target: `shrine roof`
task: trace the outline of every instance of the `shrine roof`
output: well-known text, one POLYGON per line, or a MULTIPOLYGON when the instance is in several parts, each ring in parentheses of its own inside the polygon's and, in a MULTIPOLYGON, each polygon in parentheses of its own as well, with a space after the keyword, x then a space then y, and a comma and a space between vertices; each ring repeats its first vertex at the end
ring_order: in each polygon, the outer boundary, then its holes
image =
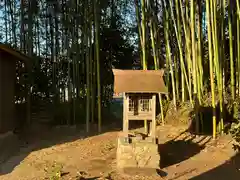
POLYGON ((127 70, 113 69, 114 79, 114 93, 124 93, 122 92, 129 93, 158 93, 167 94, 168 92, 167 88, 165 85, 163 78, 164 70, 127 70))

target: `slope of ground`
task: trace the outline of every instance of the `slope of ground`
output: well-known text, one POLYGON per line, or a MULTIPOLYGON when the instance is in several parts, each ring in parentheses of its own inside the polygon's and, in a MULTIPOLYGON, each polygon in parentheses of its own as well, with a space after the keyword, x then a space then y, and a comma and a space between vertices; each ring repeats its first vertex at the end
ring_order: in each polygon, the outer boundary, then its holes
POLYGON ((209 136, 194 136, 185 131, 187 127, 175 127, 168 125, 158 127, 158 133, 160 146, 161 162, 161 171, 158 177, 130 177, 118 174, 115 169, 116 143, 118 131, 109 132, 99 135, 88 137, 84 137, 84 133, 71 128, 60 128, 49 131, 33 138, 14 155, 5 162, 1 164, 0 180, 33 180, 48 179, 61 170, 63 175, 62 179, 71 179, 75 180, 80 179, 79 176, 84 176, 89 179, 116 179, 154 179, 183 180, 190 179, 194 180, 209 179, 227 179, 236 180, 240 178, 239 158, 237 157, 232 149, 231 138, 226 135, 214 141, 209 136))

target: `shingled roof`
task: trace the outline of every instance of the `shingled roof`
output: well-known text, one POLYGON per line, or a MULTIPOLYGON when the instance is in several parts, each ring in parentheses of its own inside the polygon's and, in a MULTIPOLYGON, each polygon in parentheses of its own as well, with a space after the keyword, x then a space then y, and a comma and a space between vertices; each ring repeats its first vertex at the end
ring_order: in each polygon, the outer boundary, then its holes
POLYGON ((30 63, 29 62, 31 58, 30 57, 15 49, 8 45, 0 43, 0 50, 5 52, 13 56, 26 63, 30 63))
POLYGON ((114 79, 114 93, 124 93, 122 92, 131 93, 160 93, 167 94, 168 92, 163 79, 164 70, 127 70, 113 69, 114 79))

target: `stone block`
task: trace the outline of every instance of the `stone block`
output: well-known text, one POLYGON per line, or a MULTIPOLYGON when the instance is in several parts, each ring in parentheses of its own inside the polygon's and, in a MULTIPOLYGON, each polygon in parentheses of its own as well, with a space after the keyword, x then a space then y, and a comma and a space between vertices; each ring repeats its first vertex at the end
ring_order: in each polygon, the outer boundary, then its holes
POLYGON ((126 137, 122 136, 118 138, 118 145, 120 145, 129 144, 130 142, 130 141, 129 137, 126 137))
POLYGON ((158 145, 154 143, 150 143, 145 141, 146 140, 143 140, 139 142, 133 142, 128 144, 124 143, 120 143, 123 141, 119 141, 117 152, 117 167, 120 171, 125 168, 137 168, 152 169, 159 169, 160 157, 159 153, 158 152, 158 145))
POLYGON ((144 139, 143 138, 142 136, 138 136, 134 137, 131 137, 131 142, 133 143, 140 142, 144 139))

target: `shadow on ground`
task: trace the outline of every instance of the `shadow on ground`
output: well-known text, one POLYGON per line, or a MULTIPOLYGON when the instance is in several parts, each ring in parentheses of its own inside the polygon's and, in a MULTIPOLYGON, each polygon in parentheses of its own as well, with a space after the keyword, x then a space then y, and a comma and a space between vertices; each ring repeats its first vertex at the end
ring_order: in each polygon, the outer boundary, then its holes
POLYGON ((215 180, 213 179, 220 180, 227 180, 225 179, 234 180, 239 180, 240 178, 240 155, 239 153, 233 157, 229 160, 223 164, 215 168, 197 176, 190 179, 191 180, 215 180))
MULTIPOLYGON (((36 123, 36 125, 32 123, 32 127, 23 134, 14 134, 14 138, 11 138, 11 140, 7 140, 7 144, 0 141, 0 175, 8 174, 12 172, 31 152, 70 142, 73 142, 77 140, 110 132, 122 131, 122 100, 120 100, 113 102, 111 107, 108 110, 108 111, 102 114, 102 126, 101 133, 98 133, 98 123, 90 123, 90 132, 86 134, 86 125, 70 126, 48 126, 36 123), (12 161, 11 157, 14 157, 14 161, 12 161), (3 166, 7 164, 7 167, 3 166)), ((131 123, 131 129, 141 127, 141 123, 140 125, 139 122, 131 123)))
POLYGON ((180 140, 175 140, 176 138, 167 142, 164 144, 159 145, 159 152, 161 156, 160 164, 160 168, 165 168, 169 166, 176 165, 198 154, 202 150, 205 148, 205 144, 208 142, 206 142, 202 145, 193 142, 194 137, 185 137, 184 139, 180 140))
MULTIPOLYGON (((10 145, 7 147, 2 146, 0 152, 0 175, 8 174, 12 172, 31 152, 51 147, 53 146, 75 141, 81 139, 97 135, 99 135, 97 129, 95 124, 91 129, 92 129, 91 133, 85 133, 85 127, 60 127, 50 128, 46 130, 42 130, 42 134, 26 134, 27 137, 16 137, 14 141, 9 142, 10 145), (14 157, 14 161, 12 161, 11 157, 14 157)), ((112 122, 110 125, 106 126, 102 130, 101 134, 108 132, 120 131, 119 123, 112 122)))
POLYGON ((113 132, 118 131, 122 129, 121 109, 117 114, 108 113, 104 113, 108 115, 103 115, 102 129, 101 133, 98 133, 98 126, 95 122, 90 125, 90 133, 86 133, 86 125, 72 126, 49 126, 38 124, 32 124, 33 127, 26 132, 22 134, 16 134, 12 135, 11 140, 5 140, 3 144, 0 139, 0 175, 8 174, 12 172, 31 152, 70 142, 73 142, 77 140, 106 133, 107 132, 113 132), (14 157, 14 161, 12 161, 12 157, 14 157), (7 145, 5 142, 7 141, 7 145))

